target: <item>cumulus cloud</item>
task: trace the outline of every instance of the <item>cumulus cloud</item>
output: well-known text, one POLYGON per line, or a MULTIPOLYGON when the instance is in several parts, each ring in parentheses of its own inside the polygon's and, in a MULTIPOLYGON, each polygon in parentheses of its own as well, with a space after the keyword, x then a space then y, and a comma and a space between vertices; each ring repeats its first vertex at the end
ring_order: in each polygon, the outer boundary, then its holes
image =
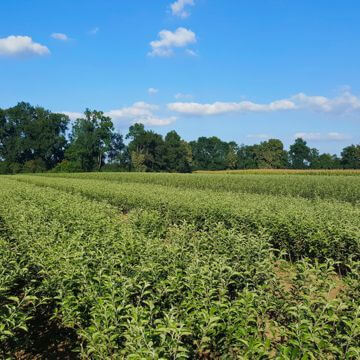
POLYGON ((324 113, 345 114, 355 111, 360 111, 360 97, 353 95, 349 91, 345 91, 335 98, 329 98, 322 96, 309 96, 303 93, 297 94, 287 99, 282 99, 263 104, 249 101, 233 102, 216 102, 208 104, 204 104, 192 102, 177 102, 168 104, 168 108, 173 111, 184 114, 191 115, 207 116, 212 115, 219 115, 228 113, 255 112, 271 112, 287 110, 311 110, 324 113))
POLYGON ((344 91, 338 96, 334 98, 329 98, 322 96, 309 96, 303 93, 300 93, 292 97, 291 100, 300 108, 309 108, 315 111, 325 112, 328 113, 332 112, 337 113, 345 113, 350 112, 356 110, 360 110, 360 98, 352 94, 348 91, 344 91))
POLYGON ((158 93, 160 91, 158 89, 154 88, 153 89, 152 87, 148 89, 149 96, 150 95, 154 95, 158 93))
POLYGON ((185 47, 190 44, 196 43, 197 40, 194 32, 183 27, 179 27, 178 29, 173 32, 169 30, 163 30, 159 32, 159 40, 157 40, 150 42, 150 47, 151 45, 152 50, 148 55, 155 56, 170 56, 174 53, 173 49, 178 48, 185 47))
POLYGON ((127 123, 135 123, 137 122, 152 126, 163 126, 168 125, 176 121, 177 118, 175 116, 165 117, 160 117, 153 113, 158 110, 159 110, 159 106, 142 102, 136 102, 131 106, 118 109, 112 110, 106 113, 106 115, 111 117, 114 121, 118 122, 127 123))
POLYGON ((320 133, 316 132, 299 132, 294 135, 295 140, 297 138, 302 138, 303 140, 314 141, 343 141, 350 140, 352 137, 345 134, 340 133, 336 132, 320 133))
POLYGON ((60 33, 53 33, 52 32, 51 37, 57 40, 64 41, 65 41, 69 40, 68 36, 66 34, 60 33))
POLYGON ((59 112, 61 113, 68 116, 70 119, 71 120, 73 121, 79 118, 83 118, 84 116, 84 114, 79 112, 74 112, 64 111, 59 112))
POLYGON ((12 56, 27 55, 31 54, 40 56, 50 54, 49 49, 45 46, 40 44, 33 41, 31 37, 27 36, 16 36, 12 35, 5 38, 0 38, 0 55, 7 56, 12 56))
POLYGON ((178 16, 182 18, 185 18, 189 16, 190 14, 186 9, 186 7, 190 6, 194 6, 195 4, 194 0, 178 0, 176 1, 170 5, 172 12, 172 13, 174 16, 178 16))

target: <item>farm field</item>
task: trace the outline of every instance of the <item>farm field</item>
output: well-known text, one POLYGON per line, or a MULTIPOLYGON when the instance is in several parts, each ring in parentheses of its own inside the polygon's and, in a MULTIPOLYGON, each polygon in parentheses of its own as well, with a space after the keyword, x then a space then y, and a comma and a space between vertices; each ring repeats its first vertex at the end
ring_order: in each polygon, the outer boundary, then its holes
POLYGON ((96 173, 0 176, 0 357, 14 359, 350 359, 360 359, 360 173, 348 171, 299 173, 275 172, 243 172, 233 175, 221 174, 96 173))
POLYGON ((360 170, 356 169, 246 169, 242 170, 241 168, 236 170, 214 170, 210 171, 206 170, 202 170, 196 171, 196 173, 205 174, 203 173, 216 174, 269 174, 284 175, 288 174, 305 175, 318 175, 335 176, 333 175, 349 176, 360 175, 360 170))

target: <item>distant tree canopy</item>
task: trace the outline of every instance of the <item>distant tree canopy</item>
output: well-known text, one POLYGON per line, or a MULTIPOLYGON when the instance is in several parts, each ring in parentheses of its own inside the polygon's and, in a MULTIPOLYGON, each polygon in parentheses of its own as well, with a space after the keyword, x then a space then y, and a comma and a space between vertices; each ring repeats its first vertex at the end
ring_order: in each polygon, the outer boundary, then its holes
POLYGON ((345 168, 353 169, 351 168, 359 169, 360 167, 360 145, 350 145, 352 146, 345 147, 342 152, 341 155, 341 165, 345 168))
POLYGON ((53 113, 40 107, 32 107, 30 104, 22 102, 15 106, 6 110, 0 110, 0 158, 5 161, 10 172, 17 172, 17 169, 24 168, 30 171, 43 171, 52 169, 57 164, 63 160, 67 142, 65 134, 69 123, 69 119, 66 115, 53 113))
POLYGON ((27 103, 22 102, 11 108, 0 110, 0 173, 38 172, 47 171, 67 172, 84 171, 132 171, 155 172, 189 172, 197 170, 252 169, 261 168, 326 169, 347 168, 360 169, 360 145, 351 145, 344 148, 340 157, 326 153, 322 154, 315 148, 310 148, 304 140, 298 137, 286 152, 280 139, 270 139, 254 145, 238 145, 234 141, 225 142, 217 137, 201 137, 189 143, 182 139, 176 131, 170 131, 164 137, 151 130, 146 130, 143 124, 138 123, 131 125, 125 137, 126 145, 122 135, 115 131, 112 120, 100 111, 86 109, 83 117, 79 118, 72 124, 65 114, 55 113, 38 106, 34 107, 27 103))
POLYGON ((190 144, 192 151, 195 169, 221 170, 227 168, 227 159, 229 152, 229 144, 225 142, 214 136, 209 138, 204 137, 200 137, 197 141, 191 141, 190 144))
POLYGON ((69 139, 69 145, 65 153, 65 158, 70 161, 76 164, 77 168, 86 171, 100 170, 105 163, 106 158, 109 156, 112 161, 116 157, 123 147, 122 137, 119 135, 114 133, 114 127, 111 118, 104 116, 103 112, 95 111, 91 111, 87 109, 84 114, 84 118, 77 119, 72 129, 69 139))

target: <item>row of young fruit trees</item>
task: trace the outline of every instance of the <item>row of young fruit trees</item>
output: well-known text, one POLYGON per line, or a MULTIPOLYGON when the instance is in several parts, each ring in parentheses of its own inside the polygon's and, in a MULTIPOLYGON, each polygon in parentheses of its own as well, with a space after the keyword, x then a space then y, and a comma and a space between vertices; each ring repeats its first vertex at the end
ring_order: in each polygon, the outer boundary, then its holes
POLYGON ((360 176, 294 175, 245 175, 107 174, 61 174, 4 176, 0 178, 0 357, 11 358, 39 353, 37 325, 43 324, 40 335, 55 328, 51 340, 64 358, 130 359, 359 359, 360 353, 360 176))

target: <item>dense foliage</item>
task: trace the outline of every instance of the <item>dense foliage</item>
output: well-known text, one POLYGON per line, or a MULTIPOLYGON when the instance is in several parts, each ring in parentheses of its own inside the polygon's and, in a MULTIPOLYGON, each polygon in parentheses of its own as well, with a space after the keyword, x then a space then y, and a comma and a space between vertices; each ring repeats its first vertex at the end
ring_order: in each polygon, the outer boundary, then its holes
POLYGON ((334 177, 330 171, 329 176, 323 176, 328 173, 320 173, 318 174, 306 173, 313 176, 294 176, 288 173, 280 174, 269 173, 271 174, 255 173, 253 177, 245 173, 241 173, 234 176, 229 176, 225 174, 220 174, 216 176, 211 172, 211 174, 178 174, 156 173, 145 174, 135 173, 78 173, 74 174, 66 173, 61 173, 57 174, 51 173, 43 174, 44 176, 83 179, 104 180, 121 183, 135 183, 161 185, 192 190, 210 190, 218 192, 252 193, 257 194, 293 196, 309 199, 330 199, 358 204, 360 203, 360 176, 360 172, 342 173, 334 177))
POLYGON ((48 186, 61 190, 81 195, 100 201, 106 201, 126 211, 136 208, 161 211, 165 217, 176 223, 185 219, 202 228, 210 221, 223 223, 228 227, 247 232, 258 231, 264 229, 272 236, 273 244, 276 248, 286 249, 290 257, 297 258, 305 255, 321 259, 328 258, 344 261, 350 256, 359 257, 360 251, 360 209, 350 204, 337 202, 329 200, 310 200, 298 198, 294 202, 292 197, 230 192, 218 192, 206 190, 188 189, 181 189, 170 186, 156 185, 150 182, 146 184, 137 183, 124 183, 120 186, 116 183, 99 180, 42 177, 36 176, 19 176, 14 179, 42 186, 48 186))
POLYGON ((153 174, 94 174, 60 175, 52 176, 22 176, 0 178, 0 357, 49 358, 48 347, 45 353, 37 353, 37 327, 42 324, 40 338, 50 327, 56 358, 128 359, 270 359, 357 359, 360 355, 360 210, 358 202, 349 197, 350 189, 358 190, 358 177, 282 176, 241 176, 153 174), (282 181, 281 186, 287 187, 286 196, 264 194, 265 189, 275 185, 276 180, 282 181), (314 196, 329 179, 335 188, 326 196, 314 196), (349 180, 348 189, 342 193, 345 180, 349 180))
POLYGON ((233 141, 225 142, 216 137, 199 137, 196 141, 186 142, 173 130, 164 137, 150 130, 146 130, 142 124, 131 125, 125 138, 129 141, 126 145, 122 135, 115 131, 112 120, 101 111, 86 109, 83 117, 78 119, 70 125, 70 120, 66 115, 53 113, 40 107, 34 107, 26 103, 20 103, 14 107, 7 109, 0 109, 0 174, 27 172, 28 173, 43 172, 50 170, 55 172, 106 171, 169 172, 190 172, 194 170, 257 169, 283 169, 287 168, 300 169, 360 169, 360 145, 352 145, 344 148, 340 157, 329 154, 320 154, 317 149, 308 147, 304 139, 297 139, 287 152, 279 139, 270 139, 254 145, 238 145, 233 141))

